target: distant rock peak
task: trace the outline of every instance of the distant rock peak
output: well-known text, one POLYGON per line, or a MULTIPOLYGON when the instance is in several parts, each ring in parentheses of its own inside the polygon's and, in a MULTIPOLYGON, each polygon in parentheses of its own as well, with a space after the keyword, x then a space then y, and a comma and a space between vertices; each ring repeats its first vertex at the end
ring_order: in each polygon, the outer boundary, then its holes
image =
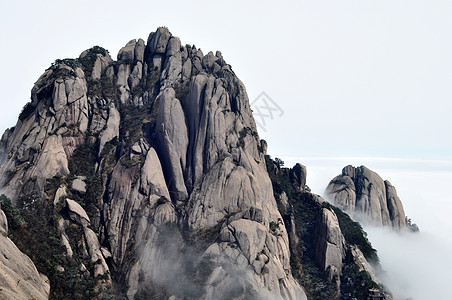
POLYGON ((402 203, 397 194, 396 190, 389 181, 382 179, 378 174, 364 166, 356 167, 349 165, 342 169, 342 173, 331 180, 326 189, 326 195, 333 203, 356 219, 367 224, 382 226, 391 226, 396 230, 409 229, 416 231, 417 226, 408 224, 402 203))

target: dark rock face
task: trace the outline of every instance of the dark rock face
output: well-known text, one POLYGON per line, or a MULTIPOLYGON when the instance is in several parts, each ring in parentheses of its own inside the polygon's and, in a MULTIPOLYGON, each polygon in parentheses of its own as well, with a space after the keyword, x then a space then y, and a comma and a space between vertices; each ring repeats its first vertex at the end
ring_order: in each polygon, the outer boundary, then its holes
POLYGON ((297 189, 302 189, 306 186, 307 172, 306 166, 302 165, 298 162, 290 171, 290 177, 292 182, 297 189))
POLYGON ((342 170, 342 174, 334 178, 329 184, 326 189, 326 193, 331 199, 333 203, 356 219, 363 222, 379 226, 392 226, 395 230, 400 230, 407 227, 406 217, 404 211, 402 203, 397 195, 396 190, 389 181, 384 181, 378 174, 363 166, 355 168, 349 165, 342 170))
MULTIPOLYGON (((42 206, 60 221, 56 224, 49 221, 46 226, 56 231, 69 265, 80 263, 80 278, 94 280, 99 293, 91 297, 99 298, 110 293, 122 293, 130 299, 159 293, 163 296, 216 299, 222 293, 231 293, 231 298, 306 299, 303 290, 291 276, 289 240, 284 225, 276 232, 270 229, 271 224, 282 222, 273 193, 272 185, 266 170, 264 156, 244 86, 224 60, 220 52, 204 54, 194 46, 185 46, 165 28, 160 28, 146 40, 132 40, 118 52, 118 61, 113 61, 105 49, 95 47, 83 52, 77 60, 59 60, 39 78, 32 90, 32 100, 24 109, 15 127, 6 131, 0 144, 0 188, 17 205, 23 205, 25 199, 33 199, 25 209, 42 206)), ((299 170, 295 175, 299 184, 303 183, 306 171, 299 170)))

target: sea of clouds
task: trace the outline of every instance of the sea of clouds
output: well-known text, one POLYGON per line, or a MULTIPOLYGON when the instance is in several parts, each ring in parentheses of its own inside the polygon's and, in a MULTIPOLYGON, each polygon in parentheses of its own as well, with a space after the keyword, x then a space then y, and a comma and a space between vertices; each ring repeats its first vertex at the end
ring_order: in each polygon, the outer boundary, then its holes
POLYGON ((431 300, 441 300, 452 299, 451 285, 452 271, 452 161, 444 160, 403 159, 387 158, 355 157, 306 157, 282 156, 285 166, 290 167, 299 162, 306 165, 308 173, 307 183, 315 193, 323 196, 325 188, 331 179, 340 174, 343 167, 347 165, 359 166, 364 165, 377 173, 385 180, 389 180, 396 188, 405 210, 406 215, 419 226, 420 232, 416 234, 408 233, 397 233, 386 228, 364 227, 369 239, 378 252, 384 273, 382 277, 383 282, 391 291, 396 299, 431 300))

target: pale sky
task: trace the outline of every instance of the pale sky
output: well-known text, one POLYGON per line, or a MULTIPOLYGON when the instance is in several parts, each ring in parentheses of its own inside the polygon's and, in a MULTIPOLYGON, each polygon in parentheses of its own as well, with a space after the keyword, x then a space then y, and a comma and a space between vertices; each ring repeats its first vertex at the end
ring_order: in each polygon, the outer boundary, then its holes
POLYGON ((274 156, 292 155, 317 156, 375 156, 441 159, 452 159, 452 119, 449 115, 452 111, 452 39, 452 1, 389 0, 369 1, 360 0, 296 1, 160 1, 28 1, 1 1, 1 67, 0 131, 15 124, 22 107, 29 99, 32 85, 56 58, 77 57, 82 51, 95 45, 108 49, 114 58, 120 48, 133 38, 147 39, 148 34, 159 26, 165 26, 185 44, 194 44, 206 52, 219 50, 245 85, 251 102, 264 91, 283 111, 283 115, 266 120, 265 130, 259 129, 260 136, 268 141, 270 154, 274 156))

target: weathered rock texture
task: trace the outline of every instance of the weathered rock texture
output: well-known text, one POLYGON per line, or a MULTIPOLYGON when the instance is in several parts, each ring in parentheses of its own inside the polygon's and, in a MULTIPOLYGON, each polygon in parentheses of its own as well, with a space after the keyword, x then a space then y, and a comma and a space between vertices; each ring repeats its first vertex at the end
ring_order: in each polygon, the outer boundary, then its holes
MULTIPOLYGON (((117 61, 113 61, 104 49, 97 47, 84 51, 78 59, 59 60, 39 78, 32 90, 32 100, 23 110, 15 127, 5 131, 0 144, 0 188, 19 206, 32 195, 34 200, 26 209, 32 209, 34 205, 49 205, 58 218, 56 226, 66 258, 81 262, 79 276, 96 280, 101 296, 114 289, 131 299, 161 292, 163 296, 216 299, 222 293, 230 293, 232 298, 306 299, 304 291, 291 275, 289 240, 273 195, 272 184, 267 173, 264 156, 244 86, 224 60, 220 52, 205 54, 194 46, 185 46, 165 28, 160 28, 146 40, 131 40, 119 52, 117 61), (281 224, 278 231, 270 230, 270 224, 281 224)), ((62 277, 68 269, 62 266, 58 269, 62 277)), ((303 185, 303 172, 296 174, 303 185)))
POLYGON ((50 287, 47 278, 41 274, 39 274, 31 259, 19 250, 15 244, 8 238, 6 234, 8 230, 6 222, 6 218, 2 210, 0 210, 0 299, 15 299, 19 300, 26 299, 48 299, 50 287))
POLYGON ((300 190, 305 188, 306 184, 307 175, 307 171, 306 166, 303 165, 299 163, 297 163, 294 167, 290 169, 290 177, 292 182, 295 187, 296 188, 300 190))
POLYGON ((339 291, 340 285, 340 278, 342 270, 343 261, 345 260, 345 251, 346 249, 345 240, 342 234, 337 217, 333 211, 324 207, 317 221, 316 232, 316 250, 315 250, 317 262, 320 266, 322 271, 326 272, 328 279, 334 283, 339 291))
MULTIPOLYGON (((360 225, 339 209, 331 205, 320 196, 310 193, 307 188, 300 189, 306 182, 306 168, 299 163, 292 168, 283 168, 268 157, 266 163, 277 197, 279 208, 289 235, 292 263, 296 277, 300 277, 305 286, 308 298, 321 299, 366 299, 369 293, 369 289, 377 287, 378 280, 373 265, 378 268, 378 259, 376 253, 365 236, 360 225), (363 281, 356 281, 359 277, 363 281)), ((280 227, 273 224, 273 229, 280 227)))
POLYGON ((356 167, 348 165, 342 170, 342 174, 334 178, 329 184, 326 189, 326 193, 333 203, 356 219, 367 224, 382 226, 392 226, 394 229, 399 230, 407 227, 406 218, 402 203, 397 195, 396 190, 389 181, 385 181, 377 174, 364 166, 356 167))

